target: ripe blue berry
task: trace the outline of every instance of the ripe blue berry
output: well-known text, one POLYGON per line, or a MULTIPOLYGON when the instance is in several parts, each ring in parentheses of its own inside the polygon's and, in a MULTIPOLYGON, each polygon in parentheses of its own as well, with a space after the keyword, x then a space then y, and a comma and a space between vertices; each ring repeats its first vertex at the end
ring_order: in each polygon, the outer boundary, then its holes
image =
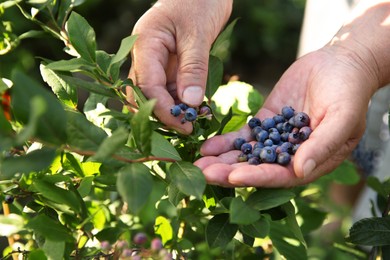
POLYGON ((252 152, 252 155, 255 157, 259 157, 261 152, 262 148, 256 147, 258 148, 254 148, 252 152))
POLYGON ((312 132, 312 130, 309 126, 305 126, 300 129, 298 135, 299 133, 299 139, 300 137, 301 141, 303 141, 307 140, 312 132))
POLYGON ((279 132, 273 132, 269 134, 269 139, 273 141, 273 144, 277 144, 280 143, 281 139, 281 134, 280 136, 279 132))
POLYGON ((308 115, 304 112, 298 112, 294 117, 294 123, 295 127, 301 128, 310 124, 310 119, 308 115))
POLYGON ((277 159, 277 163, 281 165, 287 165, 291 160, 291 155, 289 153, 285 152, 282 152, 278 154, 277 159))
POLYGON ((180 103, 179 106, 183 112, 184 111, 186 110, 190 107, 189 106, 183 103, 180 103))
POLYGON ((290 133, 288 138, 288 142, 293 143, 291 144, 296 144, 300 143, 300 141, 299 134, 297 133, 290 133))
POLYGON ((176 105, 172 107, 170 111, 171 114, 176 117, 180 115, 182 111, 179 105, 176 105))
POLYGON ((235 139, 233 144, 235 149, 237 150, 241 150, 241 147, 245 142, 246 144, 246 140, 243 138, 239 138, 241 137, 235 139))
POLYGON ((288 120, 289 119, 294 116, 295 112, 295 110, 290 106, 284 106, 281 111, 284 118, 288 120))
POLYGON ((253 117, 248 121, 248 126, 252 129, 257 126, 261 126, 261 120, 259 118, 253 117))
POLYGON ((257 165, 261 163, 260 158, 258 157, 253 157, 249 159, 248 160, 248 164, 253 165, 257 165))
POLYGON ((184 114, 184 118, 188 121, 192 122, 192 121, 196 120, 197 116, 197 112, 193 107, 192 109, 191 107, 187 109, 184 114))
POLYGON ((256 136, 257 137, 255 137, 258 142, 263 142, 267 139, 269 135, 268 131, 264 130, 260 131, 256 136))
POLYGON ((284 119, 283 115, 278 114, 279 115, 275 115, 273 118, 276 124, 283 123, 285 122, 285 117, 284 119))
POLYGON ((243 145, 242 143, 241 149, 242 153, 247 154, 251 153, 252 151, 252 145, 249 143, 244 143, 243 145))
POLYGON ((273 118, 265 118, 261 123, 263 129, 265 130, 269 130, 271 128, 275 127, 276 123, 275 125, 275 122, 273 118))
POLYGON ((264 142, 264 146, 270 146, 274 145, 273 141, 270 139, 266 139, 264 142))
POLYGON ((267 146, 263 148, 260 154, 260 158, 262 162, 269 163, 274 163, 276 159, 276 151, 271 147, 267 146))
POLYGON ((294 127, 294 125, 292 125, 288 122, 284 122, 286 123, 283 123, 283 128, 282 126, 283 132, 291 132, 294 127))
POLYGON ((6 204, 12 204, 14 201, 14 196, 10 195, 6 195, 4 200, 6 204))
POLYGON ((264 147, 264 143, 262 142, 256 142, 253 147, 253 149, 262 148, 264 147))

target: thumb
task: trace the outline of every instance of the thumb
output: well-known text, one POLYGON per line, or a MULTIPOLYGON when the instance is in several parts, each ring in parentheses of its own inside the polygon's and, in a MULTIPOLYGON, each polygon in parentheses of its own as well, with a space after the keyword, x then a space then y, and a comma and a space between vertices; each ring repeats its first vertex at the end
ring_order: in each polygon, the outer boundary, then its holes
POLYGON ((207 79, 209 54, 210 45, 205 46, 205 41, 196 39, 192 42, 179 45, 178 42, 178 60, 177 83, 178 96, 180 100, 190 106, 195 107, 199 106, 203 102, 204 98, 207 79), (184 49, 179 49, 181 45, 184 49))

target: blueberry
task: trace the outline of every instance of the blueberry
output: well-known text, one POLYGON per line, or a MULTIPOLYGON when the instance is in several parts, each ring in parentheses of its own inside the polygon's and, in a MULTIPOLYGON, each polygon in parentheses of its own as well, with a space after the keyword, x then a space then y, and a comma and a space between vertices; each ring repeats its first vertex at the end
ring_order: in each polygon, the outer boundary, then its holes
POLYGON ((264 142, 264 146, 270 146, 274 145, 273 141, 270 139, 266 139, 264 142))
POLYGON ((284 132, 291 132, 291 130, 295 127, 288 122, 284 122, 286 123, 283 123, 283 127, 282 128, 284 132))
POLYGON ((310 119, 308 115, 304 112, 298 112, 294 117, 294 125, 299 128, 301 128, 310 124, 310 119))
POLYGON ((176 117, 180 115, 182 111, 179 105, 176 105, 172 107, 170 111, 171 114, 176 117))
POLYGON ((268 138, 269 134, 267 131, 263 130, 261 131, 257 134, 255 138, 256 138, 257 141, 262 142, 263 142, 268 138))
POLYGON ((252 152, 253 157, 259 157, 261 152, 262 148, 256 147, 258 148, 254 148, 252 152))
POLYGON ((182 111, 186 111, 189 107, 189 106, 183 103, 180 103, 179 106, 180 107, 182 111))
POLYGON ((292 150, 292 154, 295 154, 296 152, 299 148, 301 144, 294 144, 292 150))
POLYGON ((147 235, 145 233, 141 232, 137 233, 136 233, 133 239, 133 242, 138 245, 139 245, 143 244, 147 242, 147 235))
POLYGON ((297 133, 290 133, 288 138, 288 142, 293 143, 291 144, 296 144, 300 143, 300 141, 299 134, 297 133))
POLYGON ((261 126, 261 120, 259 118, 253 117, 248 121, 248 126, 252 129, 257 126, 261 126))
POLYGON ((264 147, 261 152, 260 154, 260 158, 262 162, 269 163, 274 163, 276 159, 276 151, 271 147, 264 147))
POLYGON ((10 195, 6 195, 4 200, 6 204, 12 204, 14 201, 14 196, 10 195))
POLYGON ((212 114, 211 113, 211 110, 209 106, 203 105, 205 106, 201 106, 199 109, 199 114, 203 116, 208 115, 212 114))
POLYGON ((133 250, 128 248, 127 248, 123 250, 121 256, 125 258, 131 257, 133 254, 133 250))
POLYGON ((254 126, 256 127, 252 128, 251 133, 253 138, 255 139, 257 134, 262 131, 265 131, 259 126, 254 126))
POLYGON ((275 125, 275 122, 273 118, 268 118, 264 119, 261 123, 263 129, 265 130, 269 130, 271 128, 275 127, 276 123, 275 125))
POLYGON ((285 119, 282 115, 278 114, 279 115, 275 115, 273 118, 276 124, 283 123, 285 122, 285 119))
POLYGON ((273 132, 269 134, 269 139, 273 141, 274 144, 278 144, 281 140, 281 134, 280 136, 279 132, 273 132))
POLYGON ((197 116, 197 112, 193 107, 192 109, 191 107, 187 109, 184 114, 184 118, 188 121, 192 122, 192 121, 196 120, 197 116))
POLYGON ((257 165, 261 163, 260 158, 258 157, 253 157, 249 159, 248 158, 248 163, 251 165, 257 165))
POLYGON ((300 137, 301 141, 303 141, 307 140, 312 132, 312 130, 309 126, 305 126, 300 129, 298 135, 299 133, 299 139, 300 137))
POLYGON ((293 144, 289 142, 283 142, 282 144, 277 147, 276 151, 278 154, 283 152, 287 152, 291 154, 293 146, 293 144))
POLYGON ((277 123, 275 127, 278 131, 280 133, 284 132, 283 131, 283 124, 284 124, 282 121, 281 123, 277 123))
POLYGON ((265 254, 265 252, 263 248, 264 247, 259 246, 255 248, 255 254, 259 256, 259 259, 263 259, 265 254))
POLYGON ((151 243, 150 247, 152 251, 157 251, 163 248, 163 246, 162 242, 160 238, 154 238, 151 242, 151 243))
POLYGON ((281 135, 281 141, 286 142, 288 141, 289 132, 283 132, 281 135))
POLYGON ((242 153, 247 154, 251 153, 252 151, 252 145, 249 143, 244 143, 243 145, 242 143, 241 149, 242 153))
POLYGON ((241 150, 241 146, 245 143, 246 143, 246 140, 243 138, 240 137, 235 139, 233 145, 234 143, 234 148, 237 150, 241 150))
POLYGON ((256 142, 253 147, 253 149, 262 148, 264 147, 264 143, 262 142, 256 142))
POLYGON ((287 165, 291 160, 291 155, 289 153, 285 152, 282 152, 277 155, 277 163, 281 165, 287 165))
POLYGON ((281 111, 284 118, 288 120, 289 119, 294 116, 295 112, 295 110, 290 106, 284 106, 281 111))

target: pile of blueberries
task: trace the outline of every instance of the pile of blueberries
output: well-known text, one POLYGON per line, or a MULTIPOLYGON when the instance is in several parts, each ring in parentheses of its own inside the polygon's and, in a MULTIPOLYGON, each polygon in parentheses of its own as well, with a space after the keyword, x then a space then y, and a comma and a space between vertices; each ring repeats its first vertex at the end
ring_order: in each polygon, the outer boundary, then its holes
POLYGON ((240 162, 247 162, 252 165, 257 165, 263 163, 277 163, 281 165, 287 165, 291 161, 291 157, 297 150, 302 142, 308 139, 312 131, 310 124, 310 117, 304 112, 296 112, 295 109, 290 106, 284 106, 281 111, 281 114, 276 115, 271 118, 265 118, 262 122, 259 118, 253 117, 248 122, 248 126, 250 127, 252 140, 246 140, 240 137, 235 139, 233 144, 235 149, 242 150, 237 160, 240 162))
POLYGON ((183 103, 182 103, 175 105, 170 109, 170 113, 175 117, 177 117, 182 114, 185 116, 181 119, 181 123, 189 122, 193 122, 194 121, 198 118, 204 118, 211 119, 211 111, 210 107, 206 106, 207 105, 202 106, 198 109, 196 109, 187 105, 183 103))

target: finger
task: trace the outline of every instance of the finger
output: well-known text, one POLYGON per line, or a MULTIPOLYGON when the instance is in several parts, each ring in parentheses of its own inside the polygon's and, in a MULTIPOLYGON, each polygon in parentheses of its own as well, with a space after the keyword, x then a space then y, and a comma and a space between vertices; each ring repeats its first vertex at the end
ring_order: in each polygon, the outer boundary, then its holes
POLYGON ((178 35, 177 40, 177 47, 178 65, 177 78, 178 96, 180 100, 190 106, 195 107, 199 106, 203 102, 205 91, 208 71, 209 51, 211 44, 202 36, 194 34, 189 38, 188 36, 188 32, 186 32, 187 36, 183 38, 178 35))
POLYGON ((311 176, 312 175, 319 176, 334 169, 339 164, 343 161, 356 145, 363 134, 365 123, 361 115, 365 115, 364 111, 349 112, 352 110, 344 109, 349 106, 345 103, 342 108, 337 106, 329 109, 327 113, 318 126, 314 126, 314 129, 308 140, 305 141, 300 147, 295 155, 294 168, 296 175, 300 178, 316 178, 311 176))

